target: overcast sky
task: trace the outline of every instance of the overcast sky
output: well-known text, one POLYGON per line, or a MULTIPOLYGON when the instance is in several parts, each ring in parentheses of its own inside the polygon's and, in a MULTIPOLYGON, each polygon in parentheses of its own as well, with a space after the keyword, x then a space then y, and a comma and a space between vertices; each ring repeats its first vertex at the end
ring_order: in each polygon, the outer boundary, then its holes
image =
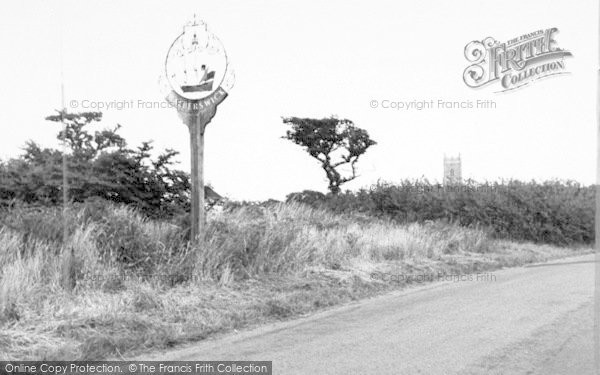
POLYGON ((596 137, 595 128, 596 73, 598 49, 597 2, 568 0, 442 1, 255 1, 23 1, 4 4, 0 17, 1 66, 2 70, 0 158, 14 157, 28 138, 47 146, 56 146, 57 125, 43 120, 60 106, 60 47, 62 18, 63 64, 67 108, 72 111, 93 110, 81 106, 94 102, 134 102, 134 108, 105 110, 100 128, 123 124, 122 133, 132 146, 150 138, 158 149, 171 148, 180 151, 181 169, 189 169, 189 142, 187 129, 180 121, 174 109, 140 109, 137 104, 163 100, 158 81, 169 45, 180 33, 183 25, 195 12, 223 42, 236 73, 236 84, 206 131, 206 178, 218 192, 235 199, 280 199, 290 192, 308 189, 326 191, 325 177, 317 162, 293 143, 280 138, 286 130, 280 116, 322 117, 335 115, 353 120, 378 142, 358 164, 360 177, 345 187, 355 190, 381 179, 389 181, 425 177, 433 181, 442 179, 443 155, 462 154, 464 177, 479 180, 506 178, 531 179, 573 179, 588 185, 595 180, 596 137), (477 89, 468 88, 461 77, 468 63, 463 54, 466 43, 492 36, 501 42, 551 26, 560 29, 555 41, 574 55, 564 61, 570 74, 548 78, 511 92, 495 93, 500 86, 477 89), (497 108, 406 110, 371 108, 371 100, 409 101, 413 100, 460 101, 494 100, 497 108))

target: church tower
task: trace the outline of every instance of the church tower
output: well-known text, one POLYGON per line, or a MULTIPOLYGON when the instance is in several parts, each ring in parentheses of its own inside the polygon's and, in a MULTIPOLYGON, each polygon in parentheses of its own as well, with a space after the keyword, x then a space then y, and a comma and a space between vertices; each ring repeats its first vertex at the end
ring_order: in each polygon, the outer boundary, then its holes
POLYGON ((460 184, 462 181, 462 170, 461 157, 459 153, 458 157, 446 157, 444 154, 444 172, 443 185, 449 185, 460 184))

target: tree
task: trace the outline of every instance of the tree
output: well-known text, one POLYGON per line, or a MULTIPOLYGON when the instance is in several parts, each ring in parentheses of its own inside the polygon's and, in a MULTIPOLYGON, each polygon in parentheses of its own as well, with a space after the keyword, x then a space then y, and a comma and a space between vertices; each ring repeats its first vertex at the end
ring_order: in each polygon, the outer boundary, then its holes
POLYGON ((369 147, 376 144, 369 136, 366 130, 356 127, 353 122, 347 119, 339 119, 334 117, 319 119, 289 117, 283 119, 283 123, 291 126, 291 130, 287 130, 284 138, 289 140, 298 145, 302 146, 311 156, 319 161, 329 182, 329 191, 333 194, 339 194, 341 185, 358 177, 356 168, 356 164, 360 156, 364 154, 369 147), (345 165, 349 165, 352 170, 344 177, 339 169, 345 165))
MULTIPOLYGON (((120 203, 134 205, 149 216, 161 218, 189 210, 190 183, 188 174, 173 168, 178 152, 168 149, 154 158, 150 155, 153 148, 150 142, 145 142, 135 149, 128 148, 127 142, 118 133, 120 126, 93 132, 88 131, 88 125, 101 120, 102 114, 94 112, 72 114, 64 113, 47 117, 48 121, 59 122, 65 120, 66 133, 61 130, 57 138, 66 141, 68 152, 67 156, 69 191, 69 198, 76 202, 82 202, 89 198, 98 197, 120 203)), ((62 192, 62 151, 41 147, 32 140, 25 144, 23 156, 0 163, 0 202, 15 199, 29 203, 60 204, 62 192)))

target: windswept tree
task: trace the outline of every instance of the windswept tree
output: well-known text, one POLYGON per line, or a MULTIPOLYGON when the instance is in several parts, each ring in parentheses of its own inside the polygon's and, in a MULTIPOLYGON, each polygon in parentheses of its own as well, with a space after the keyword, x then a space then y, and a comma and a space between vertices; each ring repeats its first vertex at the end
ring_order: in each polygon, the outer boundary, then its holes
POLYGON ((341 185, 355 179, 357 175, 356 163, 369 147, 376 144, 369 136, 367 131, 356 126, 351 120, 334 117, 319 119, 288 117, 283 119, 283 123, 291 126, 291 130, 286 130, 285 138, 302 147, 314 158, 318 160, 329 182, 329 191, 333 194, 339 194, 341 185), (350 170, 346 172, 342 171, 344 166, 349 166, 350 170))

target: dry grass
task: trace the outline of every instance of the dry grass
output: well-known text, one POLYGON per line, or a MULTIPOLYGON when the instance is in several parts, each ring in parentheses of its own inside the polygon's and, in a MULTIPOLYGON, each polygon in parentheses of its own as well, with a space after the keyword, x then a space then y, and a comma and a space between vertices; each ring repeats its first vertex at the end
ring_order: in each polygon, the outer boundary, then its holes
POLYGON ((67 245, 57 241, 61 228, 56 222, 57 214, 16 209, 4 215, 5 226, 0 226, 0 359, 97 359, 154 348, 168 347, 183 342, 202 339, 215 333, 294 316, 405 286, 399 283, 386 283, 369 278, 372 272, 433 272, 458 273, 475 272, 577 254, 583 251, 533 245, 491 241, 485 232, 439 223, 399 225, 363 217, 342 217, 296 204, 282 204, 266 207, 249 206, 210 216, 205 245, 194 249, 185 242, 182 229, 173 224, 148 221, 129 208, 108 206, 93 210, 86 206, 72 209, 69 215, 72 230, 67 245))

